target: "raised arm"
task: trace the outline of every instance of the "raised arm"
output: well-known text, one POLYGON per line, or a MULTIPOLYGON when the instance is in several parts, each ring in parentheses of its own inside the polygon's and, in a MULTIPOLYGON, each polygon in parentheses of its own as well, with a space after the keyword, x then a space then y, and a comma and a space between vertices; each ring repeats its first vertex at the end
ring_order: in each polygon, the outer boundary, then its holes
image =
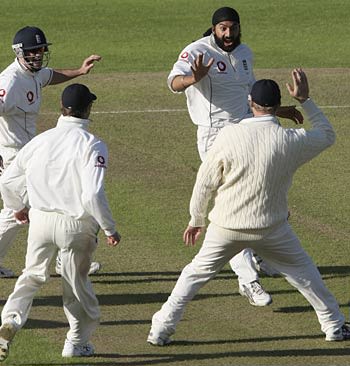
POLYGON ((172 82, 171 86, 174 91, 178 92, 182 92, 188 87, 200 81, 204 77, 208 74, 209 70, 215 60, 211 57, 206 66, 203 62, 203 54, 199 54, 194 61, 194 64, 191 66, 192 74, 187 76, 183 75, 179 75, 175 76, 172 82))
POLYGON ((52 78, 49 85, 53 85, 62 83, 82 75, 87 75, 94 66, 94 63, 101 60, 101 56, 97 55, 92 55, 90 56, 84 60, 80 68, 74 69, 54 69, 52 78))

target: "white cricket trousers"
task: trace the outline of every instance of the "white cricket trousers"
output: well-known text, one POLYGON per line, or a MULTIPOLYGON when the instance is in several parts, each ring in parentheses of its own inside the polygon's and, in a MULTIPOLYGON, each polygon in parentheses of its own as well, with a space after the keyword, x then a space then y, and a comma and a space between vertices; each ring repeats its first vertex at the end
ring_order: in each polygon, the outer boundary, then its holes
MULTIPOLYGON (((18 224, 14 216, 14 211, 4 206, 0 213, 0 266, 2 266, 5 257, 10 247, 14 241, 19 229, 26 225, 18 224)), ((0 155, 2 159, 4 170, 8 167, 17 154, 19 150, 14 148, 0 146, 0 155)))
POLYGON ((74 344, 86 344, 99 323, 100 313, 97 299, 88 276, 92 256, 97 244, 96 236, 98 229, 98 224, 90 220, 76 220, 64 215, 32 209, 29 212, 30 220, 27 251, 25 265, 22 275, 18 278, 14 290, 7 300, 1 315, 2 323, 14 321, 19 329, 24 325, 28 318, 34 296, 44 283, 49 280, 49 267, 52 260, 57 255, 57 250, 61 249, 62 268, 63 304, 64 311, 70 325, 70 329, 67 334, 67 339, 74 344))
POLYGON ((303 249, 298 239, 287 222, 279 226, 261 240, 251 241, 236 241, 229 238, 228 230, 218 231, 216 226, 212 224, 209 225, 203 245, 190 264, 184 268, 171 294, 160 310, 153 315, 152 326, 174 331, 184 312, 186 304, 192 299, 203 285, 213 278, 230 259, 238 252, 247 247, 251 248, 270 265, 281 273, 291 285, 299 291, 313 307, 317 315, 322 331, 337 330, 344 324, 345 320, 334 297, 326 287, 317 268, 303 249))

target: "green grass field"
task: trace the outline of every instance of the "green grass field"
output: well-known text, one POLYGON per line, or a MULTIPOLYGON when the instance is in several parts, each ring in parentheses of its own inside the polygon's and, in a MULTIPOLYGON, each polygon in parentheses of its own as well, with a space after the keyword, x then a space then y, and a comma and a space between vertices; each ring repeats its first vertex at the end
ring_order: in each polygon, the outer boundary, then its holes
MULTIPOLYGON (((59 0, 41 1, 2 0, 1 55, 0 70, 14 59, 10 47, 14 33, 24 25, 37 25, 43 28, 52 45, 50 67, 78 67, 83 59, 91 53, 101 54, 103 59, 88 76, 80 78, 98 97, 93 109, 91 131, 106 141, 109 147, 110 159, 106 188, 110 203, 123 239, 116 249, 107 248, 102 234, 95 258, 103 264, 101 273, 91 277, 102 311, 101 325, 92 339, 97 351, 96 357, 88 359, 64 360, 60 356, 67 328, 67 322, 62 310, 60 278, 54 273, 49 284, 43 287, 34 301, 29 321, 16 337, 5 365, 90 365, 107 366, 182 365, 190 366, 237 365, 350 365, 350 342, 331 343, 325 342, 315 315, 305 299, 281 278, 274 279, 263 277, 261 282, 273 296, 274 304, 265 308, 253 308, 238 292, 237 281, 228 266, 206 286, 188 306, 183 320, 179 325, 172 345, 162 348, 151 347, 146 341, 152 315, 168 297, 182 268, 192 259, 199 247, 187 248, 182 244, 182 233, 189 219, 188 206, 199 163, 196 147, 196 130, 188 116, 184 96, 171 94, 166 85, 167 74, 181 49, 192 40, 197 38, 209 27, 212 13, 219 6, 232 5, 240 12, 244 39, 255 52, 256 76, 273 78, 281 84, 284 105, 292 103, 284 87, 294 66, 305 67, 311 86, 311 95, 334 124, 337 134, 336 144, 297 173, 290 195, 291 222, 306 249, 319 267, 324 280, 336 297, 345 315, 349 320, 350 268, 348 250, 350 236, 349 221, 349 170, 350 45, 347 39, 350 29, 348 18, 350 4, 347 0, 273 1, 238 0, 231 4, 215 0, 59 0)), ((64 85, 46 87, 38 128, 42 131, 55 125, 59 112, 59 98, 64 85)), ((6 264, 19 274, 24 264, 26 233, 24 229, 6 259, 6 264)), ((14 287, 16 279, 0 279, 0 302, 1 308, 14 287)), ((293 127, 288 121, 281 121, 286 126, 293 127)))

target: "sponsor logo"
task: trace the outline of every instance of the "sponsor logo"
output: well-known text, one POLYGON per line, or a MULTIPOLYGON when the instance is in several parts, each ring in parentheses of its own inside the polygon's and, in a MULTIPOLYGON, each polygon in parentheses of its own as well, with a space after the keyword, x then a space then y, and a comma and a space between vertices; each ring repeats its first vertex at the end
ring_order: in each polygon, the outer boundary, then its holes
POLYGON ((188 52, 183 52, 185 53, 182 53, 180 57, 182 58, 180 59, 187 59, 189 55, 188 56, 188 52))
POLYGON ((37 35, 35 36, 37 44, 43 43, 41 41, 41 38, 39 34, 35 34, 37 35))
POLYGON ((248 65, 246 60, 244 60, 246 59, 242 60, 244 70, 247 71, 248 71, 248 65))
POLYGON ((6 93, 5 89, 0 89, 0 97, 4 97, 6 94, 6 93))
POLYGON ((219 61, 217 62, 217 66, 220 72, 224 72, 226 69, 226 64, 224 63, 225 62, 219 61))
POLYGON ((32 91, 28 91, 30 92, 27 92, 27 98, 30 104, 31 103, 32 103, 34 99, 34 93, 32 91))
POLYGON ((97 158, 97 160, 95 166, 96 167, 106 168, 105 162, 105 158, 103 156, 99 155, 97 158))

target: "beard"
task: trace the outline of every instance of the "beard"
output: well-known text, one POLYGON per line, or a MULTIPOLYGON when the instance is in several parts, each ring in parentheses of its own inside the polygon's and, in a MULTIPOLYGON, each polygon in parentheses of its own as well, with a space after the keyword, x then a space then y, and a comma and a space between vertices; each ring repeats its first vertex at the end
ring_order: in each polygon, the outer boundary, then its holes
POLYGON ((214 34, 215 41, 218 47, 227 52, 232 52, 237 46, 241 44, 241 33, 240 31, 237 37, 224 37, 220 38, 215 35, 217 34, 214 34), (228 46, 226 44, 225 46, 225 41, 232 42, 232 44, 228 46))

